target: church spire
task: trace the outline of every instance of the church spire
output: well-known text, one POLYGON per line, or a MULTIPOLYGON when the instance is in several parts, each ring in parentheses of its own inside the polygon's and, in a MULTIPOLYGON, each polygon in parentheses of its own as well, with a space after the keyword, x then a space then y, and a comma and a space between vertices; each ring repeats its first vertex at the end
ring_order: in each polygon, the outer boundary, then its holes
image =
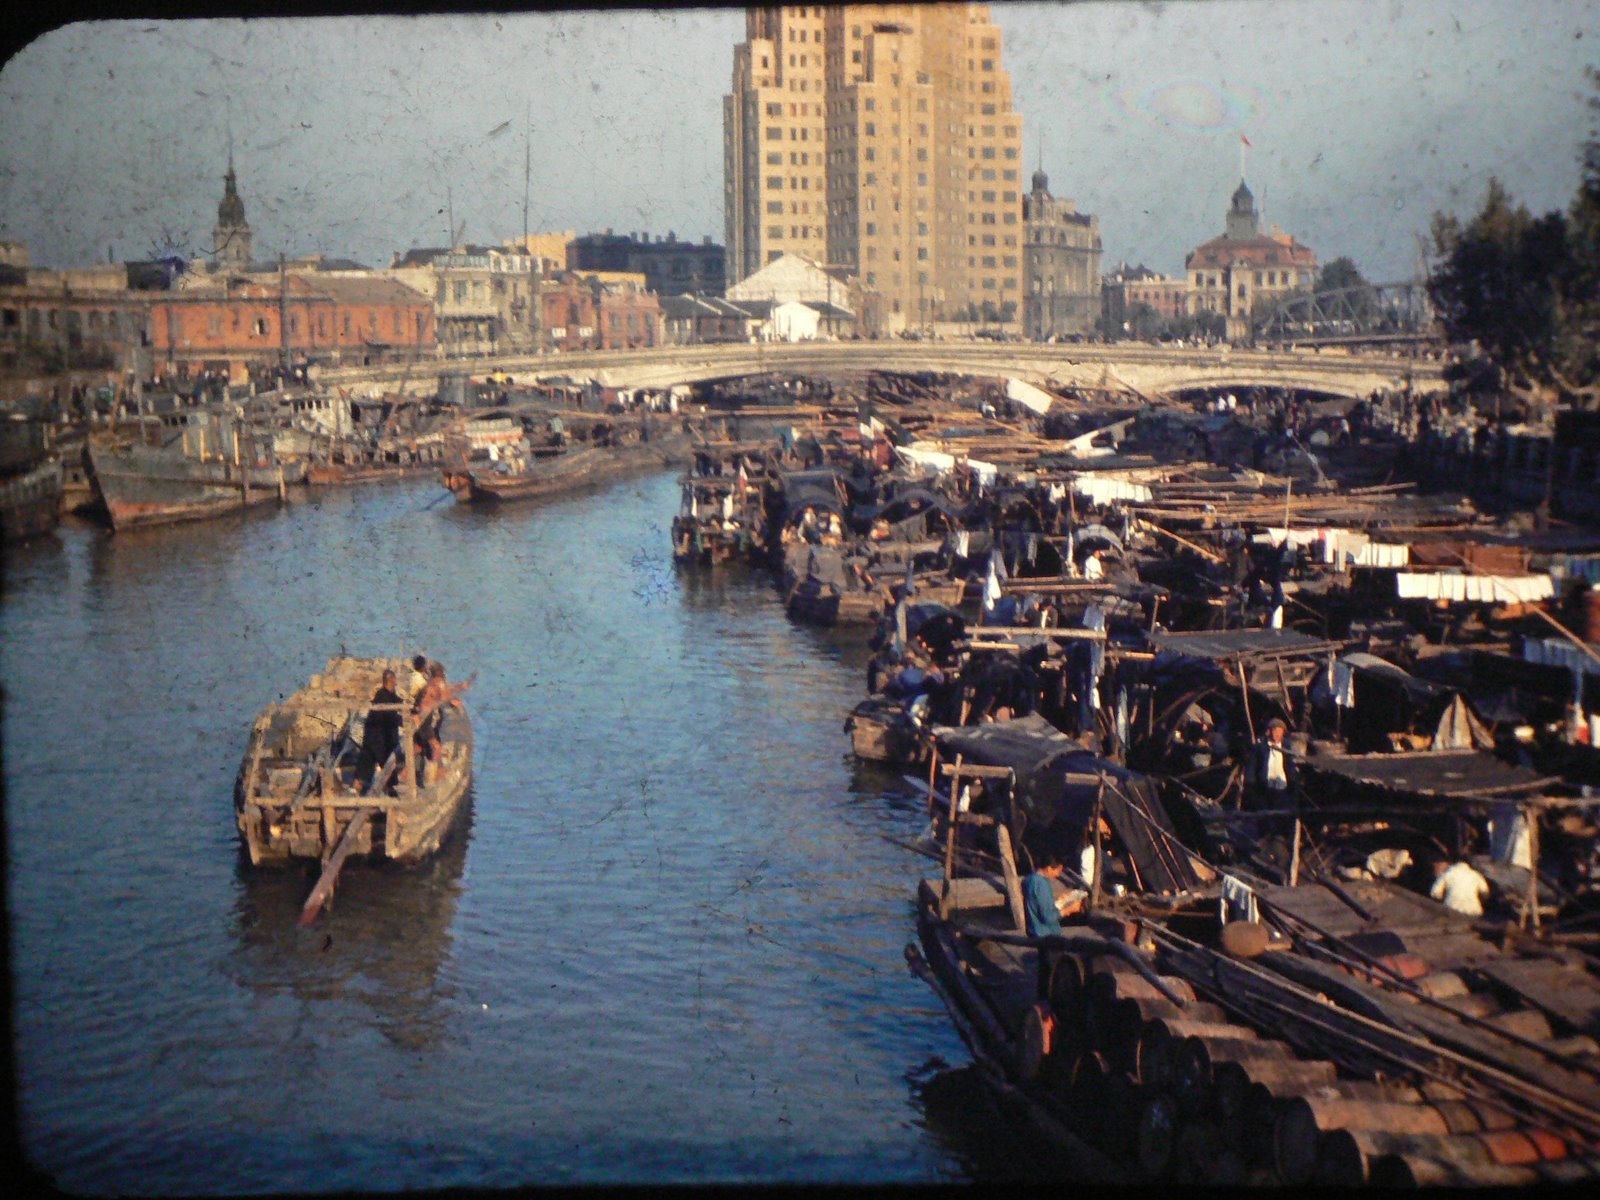
POLYGON ((252 234, 246 218, 242 198, 238 195, 234 160, 230 119, 228 130, 228 167, 224 179, 224 194, 219 204, 217 221, 213 231, 213 252, 218 268, 238 270, 246 269, 250 263, 252 234))

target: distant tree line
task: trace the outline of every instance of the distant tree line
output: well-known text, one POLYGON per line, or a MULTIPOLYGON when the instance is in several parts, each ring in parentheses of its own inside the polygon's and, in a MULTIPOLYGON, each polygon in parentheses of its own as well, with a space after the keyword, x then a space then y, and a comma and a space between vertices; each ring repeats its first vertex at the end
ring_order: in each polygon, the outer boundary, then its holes
POLYGON ((1580 185, 1570 207, 1536 216, 1515 202, 1500 179, 1490 179, 1481 211, 1464 223, 1453 214, 1435 213, 1431 229, 1433 255, 1428 288, 1438 316, 1452 343, 1476 343, 1482 358, 1459 365, 1455 375, 1471 387, 1501 389, 1544 409, 1560 403, 1589 408, 1600 406, 1600 196, 1600 134, 1593 123, 1600 118, 1600 72, 1591 66, 1586 72, 1592 92, 1587 101, 1592 126, 1583 147, 1580 185))

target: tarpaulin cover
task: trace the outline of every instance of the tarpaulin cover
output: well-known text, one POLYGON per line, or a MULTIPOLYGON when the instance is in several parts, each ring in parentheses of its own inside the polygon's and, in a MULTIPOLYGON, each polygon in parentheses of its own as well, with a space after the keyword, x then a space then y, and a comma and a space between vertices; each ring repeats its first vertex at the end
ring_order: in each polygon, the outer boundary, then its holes
POLYGON ((844 510, 831 474, 812 473, 812 477, 787 476, 783 478, 786 523, 792 524, 799 520, 804 510, 810 508, 843 514, 844 510))
POLYGON ((1194 887, 1199 883, 1188 854, 1178 848, 1178 840, 1152 780, 1095 755, 1034 714, 1002 722, 958 728, 938 727, 935 732, 942 757, 949 762, 959 752, 966 762, 1011 768, 1016 778, 1012 797, 1030 829, 1056 829, 1066 836, 1074 836, 1089 826, 1099 785, 1066 782, 1066 775, 1106 775, 1109 784, 1101 795, 1102 812, 1129 855, 1147 891, 1168 892, 1194 887))

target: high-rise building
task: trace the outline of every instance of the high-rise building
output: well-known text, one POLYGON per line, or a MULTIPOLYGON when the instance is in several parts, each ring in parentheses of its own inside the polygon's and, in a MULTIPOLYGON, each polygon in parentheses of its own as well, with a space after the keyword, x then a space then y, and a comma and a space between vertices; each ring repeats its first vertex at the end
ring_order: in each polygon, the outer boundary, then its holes
POLYGON ((848 270, 879 296, 890 331, 940 319, 1014 320, 1022 299, 1021 117, 1012 110, 1010 77, 1002 65, 1002 39, 985 3, 754 7, 746 15, 746 41, 735 49, 732 92, 724 99, 727 260, 730 285, 787 251, 848 270))

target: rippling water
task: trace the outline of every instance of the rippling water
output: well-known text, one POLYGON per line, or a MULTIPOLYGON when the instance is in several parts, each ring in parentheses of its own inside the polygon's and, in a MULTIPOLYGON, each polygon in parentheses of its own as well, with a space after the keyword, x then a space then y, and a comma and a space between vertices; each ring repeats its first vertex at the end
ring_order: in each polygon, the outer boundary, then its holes
POLYGON ((374 486, 199 526, 114 536, 76 527, 7 560, 3 604, 4 754, 19 1124, 30 1163, 73 1191, 164 1194, 662 1181, 919 1181, 1006 1177, 1024 1169, 1013 1148, 995 1145, 961 1045, 936 999, 903 965, 921 860, 884 838, 912 838, 925 822, 897 776, 854 764, 840 725, 864 689, 860 631, 824 632, 788 623, 766 574, 736 568, 676 573, 667 550, 676 483, 664 475, 609 490, 488 513, 453 506, 430 481, 374 486), (478 681, 468 697, 477 732, 474 798, 458 837, 424 868, 350 867, 332 909, 308 930, 294 924, 312 876, 241 865, 230 794, 251 719, 263 704, 302 685, 341 645, 362 655, 421 649, 478 681))

